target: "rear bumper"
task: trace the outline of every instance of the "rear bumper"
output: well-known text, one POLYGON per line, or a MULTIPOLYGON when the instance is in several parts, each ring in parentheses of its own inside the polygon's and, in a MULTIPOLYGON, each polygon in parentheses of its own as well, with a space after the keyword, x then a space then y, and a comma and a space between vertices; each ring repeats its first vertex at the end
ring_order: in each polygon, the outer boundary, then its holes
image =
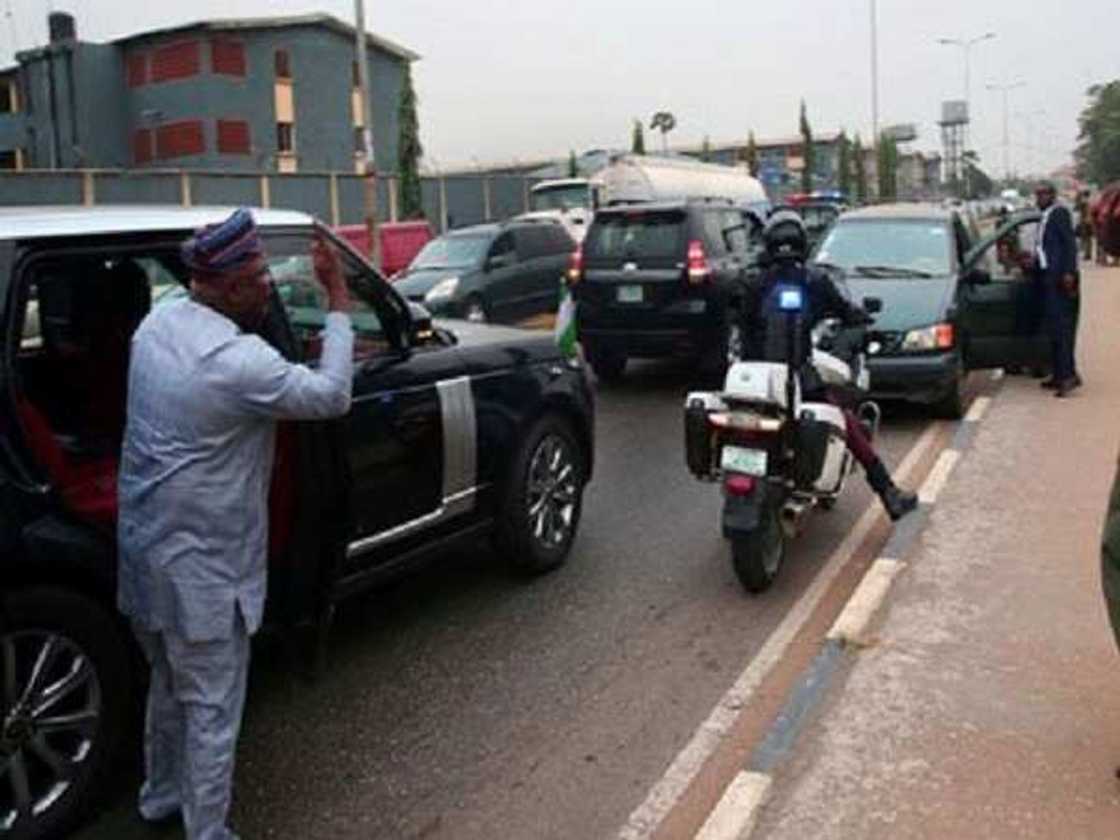
POLYGON ((596 345, 631 357, 648 358, 694 355, 715 347, 722 338, 728 310, 721 300, 714 298, 687 298, 661 310, 639 309, 626 310, 611 306, 601 306, 580 302, 577 315, 580 340, 586 345, 596 345))
POLYGON ((896 399, 922 403, 934 403, 945 397, 952 389, 961 368, 958 355, 955 351, 930 355, 874 357, 867 360, 870 377, 870 389, 872 398, 887 400, 896 399))

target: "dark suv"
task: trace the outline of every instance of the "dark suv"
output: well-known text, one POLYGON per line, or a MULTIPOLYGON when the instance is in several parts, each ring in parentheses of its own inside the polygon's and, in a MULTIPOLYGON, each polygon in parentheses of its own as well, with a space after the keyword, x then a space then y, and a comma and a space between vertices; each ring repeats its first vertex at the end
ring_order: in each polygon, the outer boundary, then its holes
POLYGON ((429 242, 395 282, 395 288, 409 299, 423 304, 435 314, 475 321, 514 322, 558 310, 559 286, 576 245, 562 225, 552 220, 530 220, 475 226, 454 231, 429 242))
MULTIPOLYGON (((0 209, 0 582, 0 837, 24 840, 59 837, 98 799, 129 726, 142 673, 125 623, 115 609, 117 477, 131 333, 149 309, 181 295, 186 277, 178 246, 195 227, 221 219, 229 210, 141 207, 0 209)), ((354 300, 355 360, 352 409, 344 420, 279 424, 270 497, 268 621, 273 625, 328 625, 334 602, 425 560, 454 540, 490 536, 515 567, 532 574, 554 568, 566 560, 579 524, 582 495, 593 461, 593 403, 586 376, 578 364, 561 357, 551 336, 462 322, 450 333, 408 302, 351 251, 343 261, 354 300)), ((320 353, 326 294, 314 280, 309 250, 314 220, 298 212, 258 211, 276 293, 262 335, 288 357, 314 365, 320 353)))
POLYGON ((691 356, 700 358, 705 370, 718 376, 725 365, 730 343, 735 340, 729 313, 741 297, 743 285, 752 269, 756 241, 746 215, 727 201, 693 201, 613 206, 597 212, 571 274, 578 306, 579 335, 589 362, 599 378, 609 382, 622 377, 629 357, 691 356))

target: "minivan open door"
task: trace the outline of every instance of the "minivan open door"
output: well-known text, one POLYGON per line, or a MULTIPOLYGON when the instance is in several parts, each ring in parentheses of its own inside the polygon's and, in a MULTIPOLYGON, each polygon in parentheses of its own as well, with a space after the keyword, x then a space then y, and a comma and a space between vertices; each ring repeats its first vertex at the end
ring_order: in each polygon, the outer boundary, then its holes
POLYGON ((1041 217, 1037 211, 1018 216, 997 228, 996 232, 971 249, 963 262, 959 297, 961 326, 966 338, 966 366, 973 369, 1015 366, 1040 369, 1048 363, 1050 352, 1049 341, 1044 329, 1041 287, 1030 267, 1041 217))

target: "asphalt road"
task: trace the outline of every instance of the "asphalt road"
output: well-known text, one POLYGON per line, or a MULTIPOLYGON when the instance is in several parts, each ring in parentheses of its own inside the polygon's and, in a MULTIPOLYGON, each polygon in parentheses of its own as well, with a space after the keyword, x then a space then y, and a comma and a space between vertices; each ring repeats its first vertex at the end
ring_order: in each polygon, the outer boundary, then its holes
MULTIPOLYGON (((580 535, 568 565, 552 575, 526 583, 509 575, 485 546, 462 550, 432 570, 344 605, 339 612, 326 674, 314 685, 302 677, 302 665, 286 648, 271 639, 257 645, 237 774, 234 823, 245 840, 253 838, 566 838, 608 838, 622 823, 768 636, 866 506, 870 494, 857 476, 833 513, 814 513, 777 585, 765 596, 747 596, 734 577, 718 527, 719 489, 693 481, 683 463, 681 410, 688 374, 676 367, 648 364, 636 367, 624 385, 598 392, 598 471, 587 493, 580 535)), ((136 768, 123 768, 119 793, 111 810, 78 836, 83 840, 125 840, 180 836, 179 828, 151 830, 131 814, 136 768)), ((898 462, 928 423, 920 411, 889 410, 879 446, 888 461, 898 462)))

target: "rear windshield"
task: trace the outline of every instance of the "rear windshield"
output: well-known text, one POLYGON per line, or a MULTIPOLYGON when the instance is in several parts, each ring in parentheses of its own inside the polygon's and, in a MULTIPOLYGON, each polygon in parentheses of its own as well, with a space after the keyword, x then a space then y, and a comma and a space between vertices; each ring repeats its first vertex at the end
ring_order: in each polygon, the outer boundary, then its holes
POLYGON ((584 250, 587 258, 655 258, 676 257, 680 255, 686 214, 672 211, 650 212, 635 211, 629 212, 603 214, 597 217, 588 234, 584 250))

